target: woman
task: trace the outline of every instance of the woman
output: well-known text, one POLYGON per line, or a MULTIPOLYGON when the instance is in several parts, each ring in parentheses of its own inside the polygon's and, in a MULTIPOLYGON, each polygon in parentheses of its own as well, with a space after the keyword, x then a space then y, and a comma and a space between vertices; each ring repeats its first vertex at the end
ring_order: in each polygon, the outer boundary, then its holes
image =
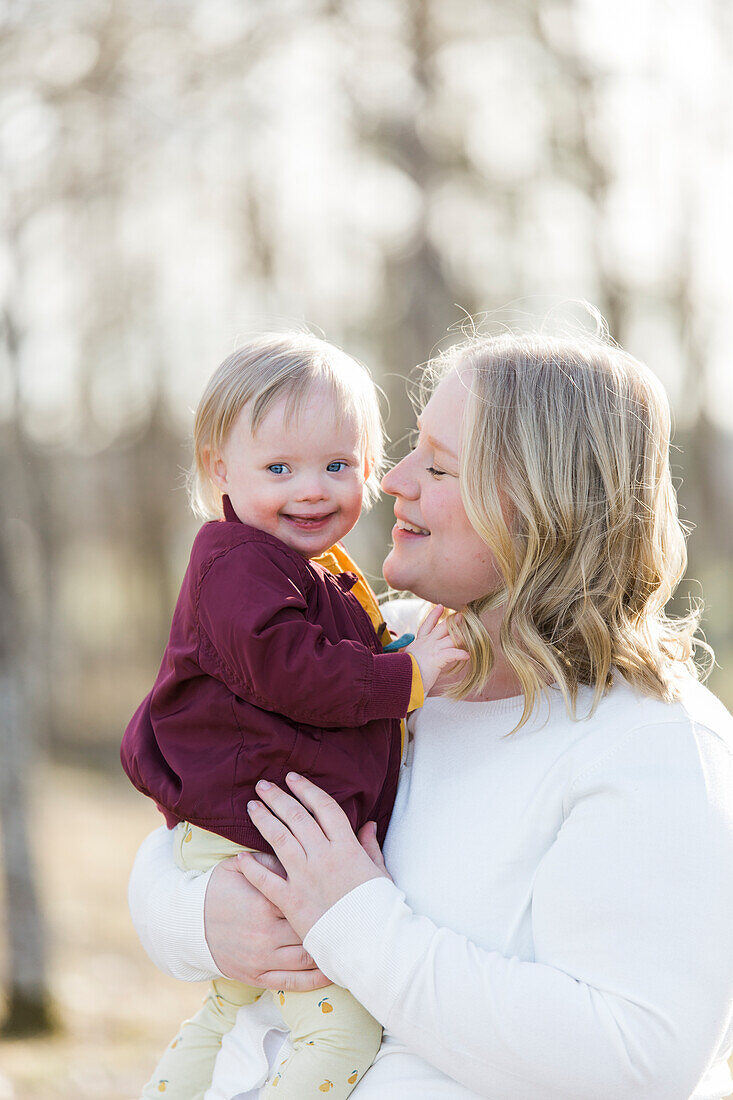
MULTIPOLYGON (((383 488, 396 497, 394 543, 383 570, 390 585, 462 612, 451 627, 472 654, 468 673, 459 672, 416 714, 383 860, 369 832, 355 839, 337 805, 305 780, 288 778, 289 791, 260 787, 250 817, 278 854, 288 879, 247 855, 210 882, 186 885, 171 875, 164 833, 148 839, 132 881, 132 908, 142 939, 157 961, 180 976, 210 976, 213 967, 203 936, 224 973, 277 988, 311 988, 323 979, 310 963, 353 993, 386 1028, 380 1055, 352 1094, 358 1099, 489 1097, 493 1100, 619 1098, 721 1100, 733 1087, 725 1060, 733 1045, 733 939, 729 933, 733 890, 733 723, 722 705, 697 682, 693 658, 696 616, 671 623, 662 611, 684 569, 685 553, 668 466, 669 414, 665 396, 647 369, 613 346, 506 336, 454 348, 435 368, 439 381, 419 420, 419 446, 384 478, 383 488), (242 876, 267 899, 256 903, 242 876)), ((262 1047, 273 1019, 239 1019, 230 1050, 222 1049, 212 1097, 254 1096, 265 1071, 262 1047)))

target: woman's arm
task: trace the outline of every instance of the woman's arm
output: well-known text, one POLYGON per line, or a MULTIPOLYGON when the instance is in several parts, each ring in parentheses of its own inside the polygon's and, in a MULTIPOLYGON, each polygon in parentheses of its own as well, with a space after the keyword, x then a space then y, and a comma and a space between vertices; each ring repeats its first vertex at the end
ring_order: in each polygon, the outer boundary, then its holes
POLYGON ((348 860, 337 806, 304 779, 291 786, 323 827, 317 839, 300 806, 281 791, 257 791, 279 817, 253 807, 252 818, 279 854, 290 881, 274 880, 245 857, 238 858, 251 881, 268 892, 304 935, 306 947, 333 981, 348 987, 373 1015, 410 1049, 460 1083, 493 1100, 585 1100, 592 1095, 627 1100, 687 1100, 717 1053, 731 1024, 733 965, 730 913, 733 906, 733 826, 730 801, 731 759, 725 744, 712 733, 681 723, 637 729, 575 781, 568 794, 564 823, 535 876, 531 901, 535 959, 524 961, 485 949, 411 911, 397 886, 361 868, 356 847, 348 860), (328 851, 340 845, 340 872, 328 851), (336 902, 340 881, 351 890, 336 902))
POLYGON ((145 838, 138 851, 131 873, 128 888, 128 902, 134 927, 147 954, 158 967, 171 976, 186 981, 201 981, 222 976, 213 959, 204 934, 204 901, 211 873, 187 872, 179 870, 173 860, 173 832, 162 826, 145 838))
MULTIPOLYGON (((258 987, 309 990, 328 984, 281 913, 243 878, 230 859, 208 872, 183 871, 173 862, 172 833, 162 826, 143 840, 133 867, 128 893, 131 916, 142 945, 153 962, 169 976, 185 981, 201 981, 225 975, 258 987)), ((263 854, 261 858, 273 869, 277 861, 263 854)))

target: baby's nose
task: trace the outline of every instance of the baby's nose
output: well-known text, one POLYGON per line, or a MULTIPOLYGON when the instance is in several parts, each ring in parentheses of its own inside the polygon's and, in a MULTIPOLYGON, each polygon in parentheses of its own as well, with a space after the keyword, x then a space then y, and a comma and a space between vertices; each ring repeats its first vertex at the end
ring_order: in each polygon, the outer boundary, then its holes
POLYGON ((314 477, 305 478, 299 483, 297 491, 297 498, 301 500, 315 500, 324 499, 327 495, 325 491, 323 482, 320 478, 314 477))

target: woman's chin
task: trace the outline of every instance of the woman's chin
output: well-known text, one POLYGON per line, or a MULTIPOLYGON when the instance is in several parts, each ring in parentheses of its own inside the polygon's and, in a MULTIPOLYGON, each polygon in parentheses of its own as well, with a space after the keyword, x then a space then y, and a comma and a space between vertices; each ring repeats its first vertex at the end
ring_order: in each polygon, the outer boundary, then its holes
POLYGON ((390 587, 398 591, 412 590, 407 572, 404 568, 400 569, 400 564, 396 557, 394 548, 387 556, 383 564, 383 577, 390 587))
POLYGON ((393 590, 400 592, 407 592, 429 602, 435 602, 427 589, 431 588, 430 584, 422 583, 418 571, 408 569, 404 562, 400 562, 393 549, 384 561, 383 570, 384 579, 393 590))

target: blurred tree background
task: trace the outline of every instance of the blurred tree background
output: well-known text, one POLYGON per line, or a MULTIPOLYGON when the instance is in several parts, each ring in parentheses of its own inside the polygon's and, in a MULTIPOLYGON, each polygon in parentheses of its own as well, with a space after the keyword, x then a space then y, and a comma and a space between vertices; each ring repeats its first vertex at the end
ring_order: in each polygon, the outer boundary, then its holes
MULTIPOLYGON (((696 525, 682 597, 705 595, 707 636, 719 658, 709 685, 733 705, 733 281, 729 276, 733 179, 733 8, 723 0, 616 0, 145 0, 5 0, 0 5, 0 716, 0 819, 3 865, 5 1072, 0 1070, 0 1100, 133 1096, 179 1015, 183 991, 152 971, 128 928, 123 896, 130 856, 156 817, 128 787, 116 763, 120 733, 156 673, 195 526, 182 488, 193 409, 208 374, 248 331, 310 325, 367 362, 389 397, 393 458, 399 457, 412 419, 404 380, 414 366, 455 336, 464 313, 531 326, 569 299, 589 299, 601 309, 616 340, 655 369, 671 395, 677 423, 675 463, 684 522, 696 525), (99 986, 119 991, 114 1011, 99 986)), ((387 501, 362 521, 349 543, 377 583, 391 523, 387 501)))

